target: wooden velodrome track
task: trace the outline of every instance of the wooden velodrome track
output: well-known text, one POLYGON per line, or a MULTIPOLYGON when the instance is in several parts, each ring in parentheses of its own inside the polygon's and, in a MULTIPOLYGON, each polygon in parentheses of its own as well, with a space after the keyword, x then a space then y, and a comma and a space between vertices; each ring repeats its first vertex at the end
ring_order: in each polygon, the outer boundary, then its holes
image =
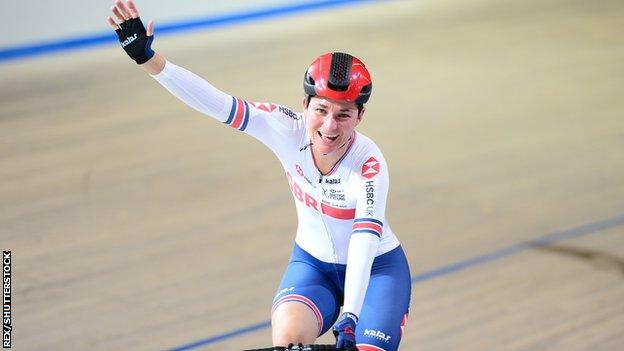
MULTIPOLYGON (((624 3, 620 1, 538 0, 440 0, 375 3, 181 35, 157 37, 155 47, 172 61, 201 75, 223 90, 252 101, 274 101, 299 109, 303 71, 314 57, 328 50, 343 50, 361 56, 374 74, 375 90, 360 131, 373 138, 385 153, 391 172, 388 218, 406 249, 414 278, 411 314, 401 350, 624 350, 624 3)), ((291 250, 296 223, 293 202, 279 162, 259 142, 200 115, 179 102, 129 61, 117 46, 83 52, 59 54, 0 65, 0 248, 13 250, 13 344, 15 350, 151 350, 170 349, 233 350, 270 345, 269 305, 291 250), (238 330, 259 325, 253 333, 238 330)), ((319 341, 332 342, 327 334, 319 341)))

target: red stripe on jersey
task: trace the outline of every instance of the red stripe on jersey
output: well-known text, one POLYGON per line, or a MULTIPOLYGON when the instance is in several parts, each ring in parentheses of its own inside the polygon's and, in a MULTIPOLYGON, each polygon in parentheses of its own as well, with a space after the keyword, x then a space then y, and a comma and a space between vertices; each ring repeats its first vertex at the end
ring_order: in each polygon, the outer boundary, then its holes
POLYGON ((353 224, 353 229, 368 229, 373 230, 379 233, 380 237, 382 233, 382 226, 376 223, 368 222, 357 222, 353 224))
POLYGON ((407 323, 409 315, 409 313, 406 313, 403 318, 401 323, 400 330, 401 330, 400 335, 402 339, 403 336, 405 327, 407 323))
POLYGON ((238 129, 241 125, 242 124, 245 110, 243 101, 242 100, 237 98, 237 109, 235 118, 231 125, 234 128, 238 129))
POLYGON ((348 219, 354 219, 355 217, 355 209, 344 209, 336 208, 326 204, 322 203, 321 204, 322 213, 334 218, 347 220, 348 219))

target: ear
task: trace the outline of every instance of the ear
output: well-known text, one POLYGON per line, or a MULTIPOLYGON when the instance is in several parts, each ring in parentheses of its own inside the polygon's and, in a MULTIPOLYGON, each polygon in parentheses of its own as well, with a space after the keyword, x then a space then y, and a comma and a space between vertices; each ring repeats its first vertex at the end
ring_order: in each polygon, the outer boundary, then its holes
POLYGON ((309 106, 311 102, 311 97, 305 94, 302 100, 303 109, 306 110, 309 106))
POLYGON ((359 113, 357 119, 358 117, 358 124, 363 118, 364 114, 366 110, 366 109, 364 106, 361 111, 359 113))
POLYGON ((361 122, 363 118, 364 113, 364 109, 363 108, 361 112, 360 112, 356 118, 356 121, 354 127, 357 127, 361 122))

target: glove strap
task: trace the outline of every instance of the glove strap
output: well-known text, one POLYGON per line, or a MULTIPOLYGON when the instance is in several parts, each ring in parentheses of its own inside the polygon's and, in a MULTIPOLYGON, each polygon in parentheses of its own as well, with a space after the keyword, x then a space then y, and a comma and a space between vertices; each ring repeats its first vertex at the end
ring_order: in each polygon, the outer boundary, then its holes
POLYGON ((344 312, 341 316, 341 320, 345 318, 350 318, 357 323, 359 318, 354 314, 350 312, 344 312))

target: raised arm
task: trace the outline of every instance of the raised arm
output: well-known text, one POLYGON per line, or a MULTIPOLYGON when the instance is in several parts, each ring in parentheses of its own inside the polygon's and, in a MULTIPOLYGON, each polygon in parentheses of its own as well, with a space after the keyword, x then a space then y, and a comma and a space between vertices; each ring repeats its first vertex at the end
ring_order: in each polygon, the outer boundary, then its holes
POLYGON ((127 54, 148 73, 152 75, 157 75, 164 69, 166 60, 160 55, 152 50, 151 46, 154 36, 154 21, 149 21, 146 29, 140 18, 138 10, 133 0, 127 0, 127 2, 120 0, 115 0, 111 10, 114 17, 108 16, 107 21, 117 34, 120 42, 127 54))
POLYGON ((127 55, 132 59, 145 71, 151 75, 172 94, 196 110, 225 123, 229 115, 231 102, 233 97, 222 92, 197 75, 183 68, 170 63, 162 56, 152 50, 151 46, 154 39, 154 21, 149 21, 146 29, 141 19, 136 5, 133 0, 115 0, 111 9, 113 17, 107 17, 107 22, 116 32, 120 43, 127 55))
POLYGON ((236 129, 251 135, 260 140, 274 151, 282 149, 288 137, 293 138, 298 121, 298 117, 291 111, 273 104, 254 104, 228 94, 216 88, 207 81, 187 69, 177 66, 152 50, 151 45, 154 39, 154 21, 148 21, 147 29, 143 24, 136 6, 133 0, 115 0, 111 10, 113 16, 107 17, 107 22, 115 31, 122 47, 129 57, 134 61, 172 94, 189 106, 196 110, 236 129))

